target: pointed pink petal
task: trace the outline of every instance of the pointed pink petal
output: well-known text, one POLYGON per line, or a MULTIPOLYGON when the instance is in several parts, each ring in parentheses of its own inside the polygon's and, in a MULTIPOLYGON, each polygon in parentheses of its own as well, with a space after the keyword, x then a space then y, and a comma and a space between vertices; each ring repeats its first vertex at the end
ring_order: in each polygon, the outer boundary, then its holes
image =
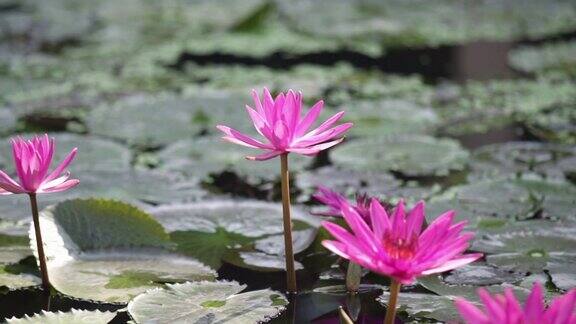
POLYGON ((263 143, 244 134, 236 130, 226 126, 221 125, 217 125, 218 129, 227 135, 225 138, 227 140, 242 145, 255 148, 266 149, 270 149, 271 146, 263 143), (233 139, 239 140, 239 142, 231 140, 233 139), (241 144, 240 142, 245 143, 241 144))
POLYGON ((312 136, 302 137, 298 139, 294 142, 293 146, 300 148, 309 146, 328 141, 338 137, 348 131, 353 125, 352 123, 346 123, 337 126, 331 129, 321 133, 312 136))
POLYGON ((320 100, 312 107, 311 108, 305 116, 300 122, 296 128, 295 137, 298 137, 303 135, 312 125, 317 119, 321 112, 323 107, 324 101, 320 100))
POLYGON ((473 324, 490 324, 491 322, 487 315, 485 314, 477 307, 470 302, 460 297, 455 300, 455 305, 459 313, 466 323, 473 324))
POLYGON ((255 107, 258 114, 264 117, 265 117, 265 112, 257 92, 254 88, 251 92, 253 100, 254 100, 255 107))
POLYGON ((345 112, 341 111, 332 116, 321 124, 321 125, 316 128, 308 133, 308 134, 304 135, 304 137, 315 135, 323 132, 327 130, 342 118, 345 112))
POLYGON ((50 188, 43 189, 38 191, 38 193, 54 193, 64 191, 74 187, 79 184, 80 181, 77 179, 70 179, 59 185, 54 187, 50 188))
POLYGON ((27 191, 19 184, 2 171, 0 171, 0 188, 1 188, 9 192, 17 194, 22 193, 26 193, 27 191))
POLYGON ((314 155, 319 153, 320 151, 325 150, 336 145, 340 143, 345 139, 341 138, 336 140, 329 142, 319 144, 306 148, 291 148, 287 149, 287 151, 299 154, 308 155, 314 155))
POLYGON ((470 254, 466 254, 459 257, 451 260, 444 263, 438 267, 426 270, 421 273, 424 275, 426 275, 448 271, 465 265, 473 262, 481 258, 484 255, 480 253, 474 253, 470 254))
POLYGON ((419 201, 412 209, 409 214, 407 218, 407 234, 409 235, 414 234, 418 235, 420 234, 425 215, 425 205, 424 201, 419 201))
POLYGON ((524 309, 527 319, 533 319, 535 320, 540 318, 544 312, 545 306, 544 308, 543 299, 544 297, 542 287, 539 283, 535 282, 533 286, 532 290, 525 303, 524 309))
POLYGON ((60 176, 61 173, 68 167, 75 157, 77 153, 77 148, 74 148, 56 168, 56 169, 45 178, 44 181, 50 181, 60 176))
POLYGON ((377 239, 382 240, 385 233, 391 229, 391 225, 389 217, 387 213, 383 207, 380 203, 377 198, 372 198, 370 205, 370 217, 373 231, 377 239))
POLYGON ((256 160, 257 161, 261 161, 268 160, 284 153, 280 151, 271 151, 260 155, 252 156, 248 156, 245 158, 252 161, 256 160))

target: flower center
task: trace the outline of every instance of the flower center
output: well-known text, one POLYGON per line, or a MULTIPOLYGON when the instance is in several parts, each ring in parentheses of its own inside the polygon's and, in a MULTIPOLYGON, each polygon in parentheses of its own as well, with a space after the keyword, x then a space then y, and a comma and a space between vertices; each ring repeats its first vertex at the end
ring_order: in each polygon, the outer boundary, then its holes
POLYGON ((396 259, 409 259, 413 258, 416 253, 418 245, 418 240, 416 234, 409 238, 399 238, 392 235, 385 235, 383 242, 384 249, 388 253, 391 258, 396 259))

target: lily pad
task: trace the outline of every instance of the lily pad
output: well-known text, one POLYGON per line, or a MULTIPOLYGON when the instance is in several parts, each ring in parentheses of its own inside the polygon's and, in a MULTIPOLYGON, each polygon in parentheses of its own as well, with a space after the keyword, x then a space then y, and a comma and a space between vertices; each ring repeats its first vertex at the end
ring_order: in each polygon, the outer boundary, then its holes
POLYGON ((507 143, 487 145, 482 147, 473 153, 471 165, 473 172, 472 178, 491 178, 508 174, 510 175, 533 172, 549 178, 557 178, 564 179, 566 174, 576 172, 576 148, 572 146, 546 143, 536 142, 507 142, 507 143))
MULTIPOLYGON (((210 136, 205 136, 195 139, 188 139, 177 141, 158 153, 161 170, 176 171, 199 178, 204 178, 212 174, 218 174, 224 171, 232 171, 244 179, 249 184, 258 185, 265 181, 274 181, 279 179, 280 162, 276 159, 265 161, 247 161, 245 157, 255 152, 250 149, 223 141, 220 137, 210 136)), ((312 163, 313 159, 292 153, 289 160, 290 172, 296 172, 301 171, 308 165, 312 163)))
MULTIPOLYGON (((407 313, 410 317, 418 319, 433 319, 444 322, 456 321, 460 319, 459 314, 454 305, 453 297, 452 298, 430 294, 418 293, 400 293, 398 299, 398 311, 407 313)), ((389 292, 385 292, 376 300, 384 306, 387 306, 389 296, 389 292)))
POLYGON ((576 99, 575 101, 576 96, 572 95, 572 102, 562 105, 553 105, 541 111, 537 114, 533 114, 527 118, 526 126, 530 133, 539 138, 549 141, 572 145, 576 144, 576 99))
MULTIPOLYGON (((135 296, 152 287, 158 287, 165 283, 192 280, 205 280, 214 278, 215 272, 196 260, 172 253, 170 249, 172 245, 168 235, 159 223, 146 213, 130 205, 114 201, 92 199, 84 200, 78 199, 63 202, 42 211, 40 224, 43 232, 48 269, 52 285, 60 292, 79 298, 108 302, 125 303, 135 296)), ((35 237, 31 235, 31 247, 35 246, 35 237)))
POLYGON ((574 208, 576 204, 576 187, 567 182, 525 178, 502 178, 498 179, 490 179, 453 187, 442 194, 431 199, 427 207, 427 216, 429 222, 446 210, 453 209, 457 211, 457 218, 469 220, 471 226, 481 229, 489 229, 492 221, 503 221, 519 219, 544 218, 553 219, 576 219, 574 208))
POLYGON ((128 310, 133 319, 138 323, 146 323, 150 322, 159 323, 207 322, 230 323, 260 323, 275 317, 283 311, 288 302, 282 294, 269 289, 260 290, 241 293, 246 287, 235 282, 219 281, 215 282, 190 282, 182 284, 167 285, 165 289, 154 289, 135 298, 128 306, 128 310))
POLYGON ((72 309, 70 312, 56 312, 58 313, 42 311, 42 313, 24 317, 19 319, 13 318, 7 320, 7 323, 12 324, 107 324, 116 316, 116 312, 109 312, 93 311, 72 309))
POLYGON ((301 201, 306 202, 312 199, 312 194, 316 191, 319 186, 324 186, 341 193, 348 197, 353 198, 357 194, 365 194, 382 198, 390 201, 394 201, 400 198, 410 199, 414 200, 428 198, 440 189, 435 186, 421 186, 411 181, 404 182, 397 179, 391 174, 386 172, 366 171, 330 166, 323 167, 298 174, 295 184, 302 192, 298 198, 301 201))
POLYGON ((408 177, 447 176, 452 171, 461 171, 465 168, 468 161, 468 153, 456 141, 448 139, 436 139, 431 137, 416 135, 409 135, 405 136, 394 136, 362 139, 348 142, 332 152, 331 157, 335 165, 358 170, 375 172, 392 171, 408 177))
POLYGON ((432 108, 419 106, 409 101, 403 100, 381 100, 377 101, 357 101, 349 103, 350 107, 346 111, 345 119, 355 124, 348 134, 351 136, 377 136, 420 133, 424 134, 431 131, 435 125, 439 123, 439 119, 435 112, 432 108))
MULTIPOLYGON (((126 171, 131 168, 132 152, 127 148, 120 144, 107 140, 94 137, 77 135, 66 133, 49 134, 49 136, 54 137, 56 145, 56 151, 54 155, 53 168, 64 159, 65 156, 74 148, 78 148, 78 153, 75 159, 69 168, 73 176, 79 171, 112 170, 126 171)), ((13 164, 11 158, 12 153, 9 139, 5 139, 0 141, 0 163, 6 171, 13 172, 13 164)), ((28 139, 33 136, 25 133, 23 137, 28 139)))
POLYGON ((530 73, 535 73, 556 72, 576 76, 576 41, 564 41, 562 42, 546 43, 542 45, 534 46, 522 46, 512 50, 509 54, 509 61, 511 66, 520 71, 530 73))
MULTIPOLYGON (((283 232, 282 213, 280 204, 251 201, 217 200, 213 201, 179 205, 169 205, 155 208, 150 211, 155 217, 167 230, 171 232, 172 240, 178 244, 178 251, 196 258, 216 268, 220 267, 223 261, 229 262, 239 266, 243 266, 263 270, 279 270, 284 269, 283 244, 283 232)), ((298 208, 293 208, 293 240, 295 248, 295 253, 305 250, 313 241, 316 231, 314 227, 318 225, 318 221, 311 218, 298 208)))

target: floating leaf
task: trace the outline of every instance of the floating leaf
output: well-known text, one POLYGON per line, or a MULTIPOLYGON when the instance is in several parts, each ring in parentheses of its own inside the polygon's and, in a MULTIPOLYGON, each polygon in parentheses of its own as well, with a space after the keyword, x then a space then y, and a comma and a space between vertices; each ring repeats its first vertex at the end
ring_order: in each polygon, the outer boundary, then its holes
MULTIPOLYGON (((150 211, 155 217, 171 234, 172 240, 178 244, 178 250, 183 253, 194 257, 216 268, 221 266, 222 260, 241 266, 256 268, 265 268, 277 270, 284 269, 283 263, 283 227, 281 206, 279 204, 253 201, 216 200, 212 201, 180 205, 169 205, 155 208, 150 211)), ((317 220, 311 218, 298 208, 293 208, 293 222, 294 226, 293 239, 296 253, 305 249, 311 244, 317 231, 310 226, 317 226, 317 220)))
POLYGON ((7 323, 12 324, 107 324, 116 316, 116 312, 109 312, 93 311, 72 309, 70 312, 56 312, 58 313, 44 311, 40 314, 36 314, 32 316, 28 316, 19 319, 13 318, 7 320, 7 323))
POLYGON ((260 290, 241 293, 246 287, 235 282, 218 281, 216 282, 190 282, 182 284, 167 285, 165 289, 155 289, 136 297, 128 306, 128 310, 133 319, 138 323, 153 322, 157 323, 192 322, 201 322, 205 321, 223 323, 260 323, 275 317, 283 311, 288 302, 282 294, 269 289, 260 290))
POLYGON ((503 283, 515 283, 520 281, 524 278, 524 274, 497 268, 476 262, 453 270, 443 278, 447 284, 464 285, 473 285, 478 286, 502 284, 503 283))
MULTIPOLYGON (((147 214, 130 205, 114 201, 90 199, 86 200, 77 199, 64 202, 41 211, 41 226, 43 234, 48 267, 52 285, 61 292, 75 297, 108 302, 125 302, 149 288, 160 286, 165 283, 192 280, 212 279, 215 275, 214 271, 195 260, 171 253, 169 249, 172 244, 162 226, 147 214)), ((35 236, 31 235, 31 247, 35 246, 35 236)))
POLYGON ((429 222, 446 210, 453 209, 457 211, 457 218, 468 220, 473 227, 488 229, 492 226, 504 225, 497 220, 504 221, 518 219, 543 218, 556 219, 576 219, 574 208, 576 204, 576 187, 567 182, 524 178, 501 178, 493 180, 489 179, 469 184, 452 187, 443 194, 433 198, 427 206, 427 216, 429 222))
MULTIPOLYGON (((199 178, 204 178, 211 174, 217 174, 227 170, 234 172, 251 184, 259 184, 263 181, 273 181, 278 179, 280 166, 277 159, 255 162, 245 160, 246 155, 256 154, 253 150, 223 141, 220 137, 210 136, 204 136, 196 139, 188 139, 177 141, 158 153, 160 164, 160 169, 172 171, 176 171, 199 178)), ((305 166, 312 163, 313 159, 294 154, 289 159, 291 173, 303 170, 305 166)))
MULTIPOLYGON (((455 321, 460 319, 459 314, 455 308, 453 298, 452 298, 430 294, 418 293, 400 293, 398 299, 398 310, 406 312, 411 317, 419 319, 433 319, 444 322, 455 321)), ((385 292, 376 300, 386 307, 389 299, 389 292, 385 292)))
POLYGON ((347 133, 351 136, 378 136, 404 134, 425 133, 429 132, 440 121, 434 110, 430 108, 417 105, 409 101, 403 100, 388 100, 368 101, 355 101, 347 107, 345 119, 354 123, 354 127, 347 133))
POLYGON ((543 45, 531 46, 522 46, 512 50, 509 54, 510 65, 516 69, 525 72, 531 73, 556 72, 574 76, 576 75, 576 41, 563 41, 565 42, 544 43, 543 45))
POLYGON ((430 187, 420 186, 412 181, 404 182, 397 179, 389 173, 380 171, 363 171, 345 168, 330 166, 320 168, 303 172, 296 177, 296 186, 302 190, 299 201, 308 201, 312 199, 311 195, 316 191, 319 186, 324 186, 351 198, 354 198, 357 193, 380 197, 387 200, 394 200, 399 198, 414 199, 422 199, 428 197, 440 189, 434 186, 430 187))
POLYGON ((332 159, 336 165, 358 170, 376 172, 393 171, 409 177, 438 176, 446 176, 451 171, 462 171, 466 165, 468 158, 468 153, 455 141, 448 139, 437 139, 430 137, 414 135, 410 136, 397 136, 374 138, 368 138, 349 142, 336 148, 331 155, 332 159))
MULTIPOLYGON (((571 103, 560 105, 551 105, 537 114, 529 115, 526 125, 530 133, 545 140, 557 142, 565 144, 576 144, 576 111, 575 107, 576 103, 574 99, 576 96, 572 95, 571 99, 571 103)), ((570 86, 574 87, 574 83, 570 86)))
POLYGON ((475 151, 472 157, 472 162, 473 178, 491 178, 508 174, 510 175, 533 172, 551 178, 565 178, 565 174, 576 172, 576 148, 571 146, 537 142, 506 142, 508 143, 495 144, 484 146, 475 151))

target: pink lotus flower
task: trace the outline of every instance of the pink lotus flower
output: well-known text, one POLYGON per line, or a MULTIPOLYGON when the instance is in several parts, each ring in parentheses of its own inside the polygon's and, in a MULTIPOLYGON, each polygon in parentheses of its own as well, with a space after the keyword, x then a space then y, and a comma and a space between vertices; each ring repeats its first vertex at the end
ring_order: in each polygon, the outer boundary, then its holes
MULTIPOLYGON (((328 207, 327 211, 317 212, 314 214, 321 216, 325 216, 342 217, 342 208, 349 205, 348 200, 341 194, 323 186, 319 186, 317 192, 312 196, 317 200, 328 207)), ((355 205, 351 206, 364 220, 367 224, 370 224, 370 202, 371 200, 369 196, 365 194, 357 194, 355 205)))
POLYGON ((11 194, 17 194, 48 193, 64 191, 77 185, 80 181, 76 179, 69 179, 70 173, 65 170, 73 160, 77 152, 76 147, 68 154, 61 164, 56 167, 52 172, 48 173, 52 160, 55 148, 54 141, 46 135, 36 137, 31 140, 26 140, 20 137, 15 138, 11 140, 12 144, 13 157, 16 171, 20 182, 16 182, 4 172, 0 170, 0 194, 4 195, 11 194))
POLYGON ((505 290, 504 295, 497 295, 491 296, 487 290, 480 288, 478 293, 484 305, 484 312, 468 301, 462 298, 458 298, 455 302, 457 309, 466 323, 471 324, 576 324, 576 289, 571 290, 565 295, 555 298, 548 309, 546 309, 543 300, 543 289, 541 283, 535 283, 532 290, 523 307, 519 303, 513 293, 512 289, 508 288, 505 290))
POLYGON ((252 93, 256 109, 246 106, 247 111, 257 132, 264 137, 266 141, 260 141, 227 126, 220 125, 216 127, 225 134, 224 139, 236 144, 266 151, 267 152, 256 156, 247 156, 248 160, 267 160, 279 155, 291 152, 306 155, 314 155, 341 142, 344 138, 340 137, 354 124, 346 123, 333 127, 342 117, 344 112, 337 113, 328 119, 318 127, 312 130, 308 131, 318 118, 323 107, 323 101, 317 102, 303 118, 301 118, 302 100, 302 95, 289 90, 286 94, 280 93, 274 100, 268 89, 264 88, 262 102, 254 89, 252 93))
POLYGON ((418 277, 446 271, 468 264, 480 258, 483 254, 463 254, 469 245, 469 241, 473 237, 473 233, 462 233, 465 222, 452 224, 455 213, 450 210, 439 217, 422 232, 422 227, 424 219, 424 202, 419 202, 406 216, 404 210, 404 204, 401 200, 390 218, 378 200, 373 198, 370 204, 369 216, 370 226, 364 220, 355 209, 348 205, 343 207, 342 211, 351 233, 334 223, 326 222, 322 224, 332 235, 336 240, 326 240, 322 242, 325 247, 338 255, 373 271, 388 276, 402 284, 411 284, 418 277))

